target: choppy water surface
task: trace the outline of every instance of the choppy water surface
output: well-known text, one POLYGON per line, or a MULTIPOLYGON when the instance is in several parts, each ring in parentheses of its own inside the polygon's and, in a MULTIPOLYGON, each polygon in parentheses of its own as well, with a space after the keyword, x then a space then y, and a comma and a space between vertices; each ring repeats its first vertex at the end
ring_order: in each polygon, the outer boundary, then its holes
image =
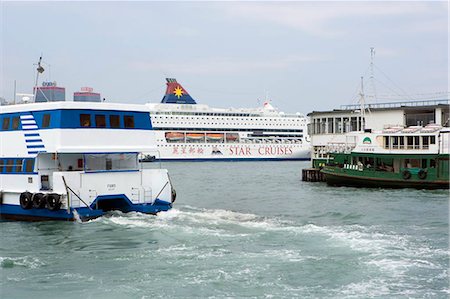
POLYGON ((212 298, 235 297, 266 298, 320 297, 325 298, 409 297, 418 298, 446 298, 450 295, 448 275, 449 262, 448 235, 449 191, 360 189, 328 187, 322 183, 301 183, 301 168, 309 166, 308 162, 240 162, 236 163, 167 163, 162 166, 169 168, 178 192, 178 199, 172 211, 155 216, 136 214, 116 214, 81 224, 56 222, 36 223, 2 222, 0 252, 1 298, 128 298, 205 297, 212 298))

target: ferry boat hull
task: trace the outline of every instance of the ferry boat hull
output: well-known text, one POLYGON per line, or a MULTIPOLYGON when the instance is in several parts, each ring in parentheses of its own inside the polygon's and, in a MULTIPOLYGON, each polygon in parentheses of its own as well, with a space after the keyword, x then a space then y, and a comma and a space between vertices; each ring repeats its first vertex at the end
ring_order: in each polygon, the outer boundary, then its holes
POLYGON ((159 158, 164 161, 260 161, 283 160, 296 160, 298 161, 310 159, 310 152, 309 145, 299 144, 239 144, 235 143, 223 144, 209 144, 201 143, 197 144, 189 143, 185 143, 169 144, 167 143, 158 145, 159 158))
POLYGON ((439 189, 449 189, 450 185, 449 170, 449 158, 450 130, 433 124, 425 127, 417 126, 405 128, 388 128, 381 132, 365 133, 354 133, 347 135, 356 141, 351 150, 348 150, 349 144, 343 144, 340 148, 336 146, 330 155, 330 159, 321 170, 328 185, 335 186, 394 188, 439 189))
POLYGON ((325 169, 321 170, 325 177, 326 181, 329 186, 361 187, 368 188, 388 188, 397 189, 404 188, 427 189, 449 189, 449 181, 442 180, 430 181, 425 183, 421 180, 388 179, 387 178, 371 177, 365 176, 363 177, 355 175, 341 173, 331 172, 325 169))

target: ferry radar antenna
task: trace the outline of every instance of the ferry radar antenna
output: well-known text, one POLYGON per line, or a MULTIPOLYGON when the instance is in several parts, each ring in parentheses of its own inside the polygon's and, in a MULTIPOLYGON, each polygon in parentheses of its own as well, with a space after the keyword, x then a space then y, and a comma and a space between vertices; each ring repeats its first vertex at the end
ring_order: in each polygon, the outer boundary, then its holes
POLYGON ((36 78, 34 92, 33 91, 34 101, 36 98, 37 93, 38 89, 38 85, 39 75, 40 74, 44 72, 44 68, 41 66, 42 58, 42 53, 37 64, 36 74, 36 78))

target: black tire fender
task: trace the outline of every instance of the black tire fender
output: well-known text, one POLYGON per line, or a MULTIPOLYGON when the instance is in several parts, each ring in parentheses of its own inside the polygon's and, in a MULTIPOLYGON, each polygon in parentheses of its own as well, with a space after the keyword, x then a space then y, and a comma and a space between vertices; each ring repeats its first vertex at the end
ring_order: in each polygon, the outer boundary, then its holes
POLYGON ((411 172, 407 170, 404 170, 402 173, 402 175, 403 179, 407 180, 411 178, 411 172))
POLYGON ((61 206, 60 195, 53 193, 49 194, 46 194, 45 197, 46 204, 46 208, 51 211, 55 211, 59 210, 61 206))
POLYGON ((20 206, 24 209, 31 209, 32 207, 33 202, 32 201, 32 193, 31 193, 27 191, 20 194, 19 203, 20 201, 20 206))
POLYGON ((427 175, 427 171, 423 169, 421 169, 418 173, 419 180, 420 179, 426 179, 427 175))
POLYGON ((46 199, 44 195, 45 194, 39 193, 34 193, 32 197, 32 202, 33 208, 37 209, 44 208, 46 205, 46 199))

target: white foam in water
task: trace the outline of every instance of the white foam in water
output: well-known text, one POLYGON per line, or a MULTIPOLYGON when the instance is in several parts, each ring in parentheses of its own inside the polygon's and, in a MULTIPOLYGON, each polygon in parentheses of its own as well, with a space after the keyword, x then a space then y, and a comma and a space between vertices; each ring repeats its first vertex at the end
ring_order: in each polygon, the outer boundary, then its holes
POLYGON ((0 263, 1 267, 6 268, 10 268, 16 266, 20 266, 33 269, 40 267, 45 265, 45 263, 41 261, 37 258, 35 257, 25 256, 23 257, 0 257, 0 263))
POLYGON ((76 209, 73 209, 73 213, 75 221, 78 223, 82 223, 82 221, 79 215, 79 214, 76 209))

